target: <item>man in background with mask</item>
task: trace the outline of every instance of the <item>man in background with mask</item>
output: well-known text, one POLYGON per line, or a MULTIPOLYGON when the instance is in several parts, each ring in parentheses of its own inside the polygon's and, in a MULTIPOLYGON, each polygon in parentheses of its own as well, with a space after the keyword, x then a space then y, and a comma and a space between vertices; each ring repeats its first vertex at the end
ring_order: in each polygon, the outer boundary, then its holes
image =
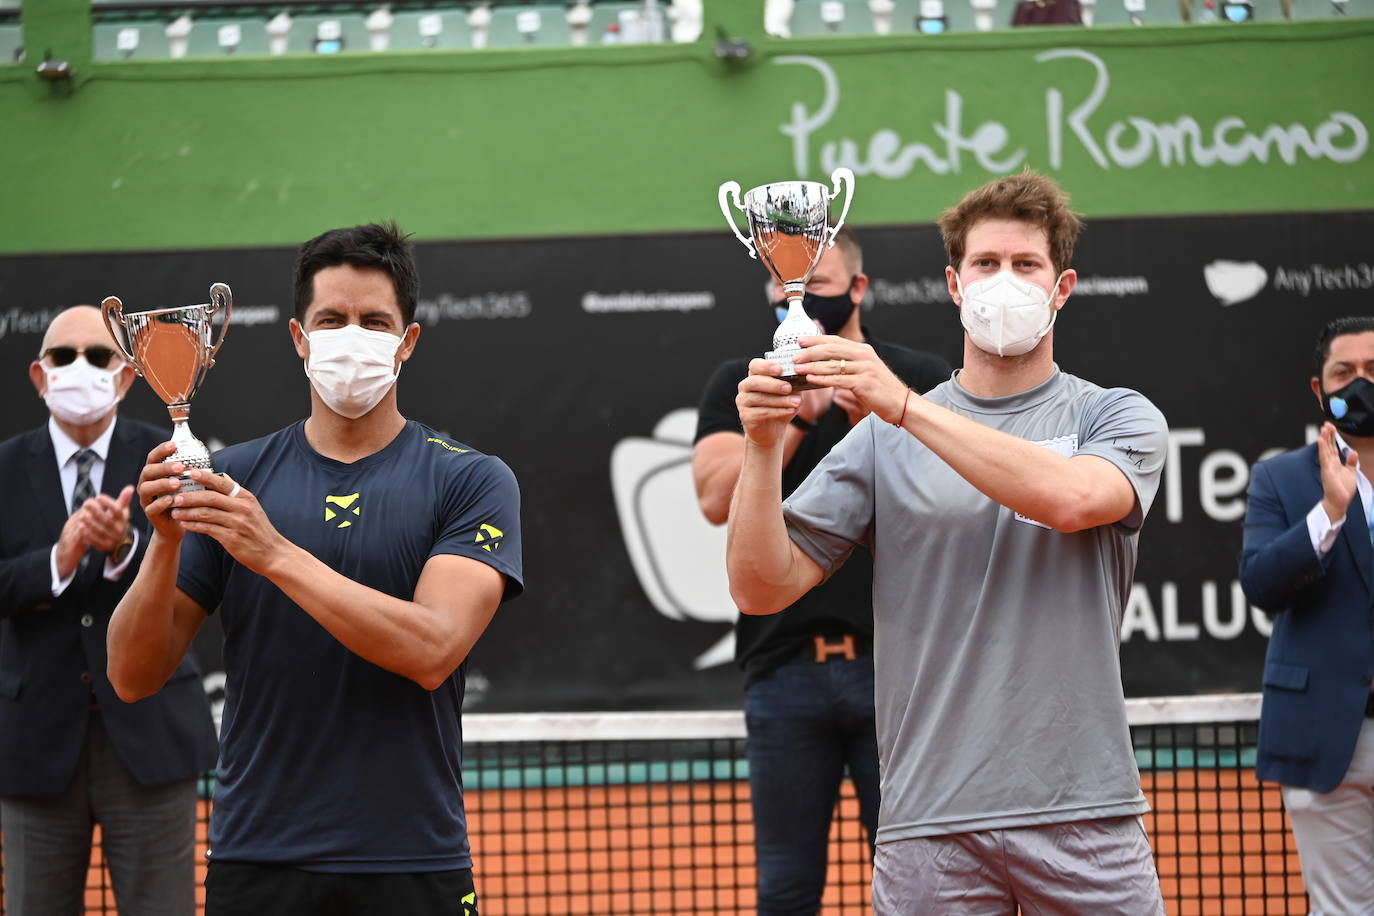
MULTIPOLYGON (((782 614, 769 617, 740 616, 736 630, 736 660, 746 675, 746 718, 760 914, 816 914, 825 886, 831 818, 845 771, 854 784, 869 842, 873 842, 878 820, 878 764, 873 701, 871 559, 865 554, 782 614)), ((851 228, 843 227, 807 282, 803 309, 828 333, 857 342, 871 341, 879 357, 915 390, 926 391, 948 378, 951 368, 939 357, 870 338, 861 324, 860 305, 868 288, 859 242, 851 228)), ((748 374, 748 358, 727 360, 714 372, 701 398, 693 457, 694 479, 701 511, 712 524, 725 524, 744 454, 745 441, 735 400, 740 380, 748 374)), ((789 494, 868 411, 849 391, 819 387, 802 393, 799 409, 784 432, 781 477, 783 492, 789 494)), ((780 322, 788 307, 780 287, 770 280, 767 301, 780 322)))
POLYGON ((1263 677, 1263 699, 1256 770, 1259 779, 1279 782, 1300 855, 1304 880, 1314 914, 1374 913, 1374 696, 1371 692, 1374 658, 1370 622, 1374 609, 1374 505, 1368 470, 1374 467, 1374 317, 1360 316, 1329 321, 1318 337, 1310 386, 1325 418, 1316 442, 1255 465, 1249 485, 1239 577, 1248 599, 1274 618, 1263 677))
POLYGON ((131 497, 146 454, 166 433, 148 425, 117 417, 117 408, 135 374, 116 354, 99 310, 83 304, 60 312, 48 327, 28 374, 49 412, 48 424, 0 443, 0 501, 6 516, 0 528, 0 813, 4 831, 5 911, 12 916, 77 913, 81 910, 91 858, 93 825, 101 826, 102 846, 120 913, 183 916, 194 909, 196 777, 214 766, 217 746, 208 703, 194 664, 188 659, 163 689, 134 707, 119 702, 106 676, 106 630, 112 611, 134 577, 148 541, 146 518, 131 497))
POLYGON ((1153 856, 1139 816, 1146 810, 1130 739, 1119 670, 1119 631, 1133 576, 1138 534, 1158 485, 1168 439, 1165 419, 1142 395, 1123 389, 1104 389, 1060 371, 1054 360, 1052 325, 1077 281, 1070 262, 1080 222, 1055 183, 1029 171, 976 188, 939 219, 948 257, 947 282, 966 334, 962 370, 924 397, 913 392, 865 345, 834 336, 805 337, 796 364, 812 383, 849 392, 871 412, 784 503, 778 483, 785 431, 801 403, 772 362, 754 359, 737 401, 747 444, 731 511, 728 562, 732 593, 744 613, 771 614, 787 606, 840 569, 855 547, 868 547, 874 557, 875 691, 883 784, 873 888, 875 914, 1088 913, 1147 915, 1164 913, 1153 856))
POLYGON ((419 287, 412 252, 394 224, 332 230, 303 244, 297 257, 291 335, 309 380, 311 415, 279 432, 217 453, 214 472, 191 471, 202 492, 179 492, 170 442, 150 452, 138 496, 154 529, 145 562, 110 624, 110 679, 121 697, 132 702, 158 689, 210 612, 221 613, 225 637, 226 696, 219 776, 210 831, 206 916, 397 913, 413 916, 473 916, 477 909, 461 784, 461 721, 465 660, 501 602, 522 590, 518 486, 507 465, 399 414, 396 375, 415 350, 421 327, 413 321, 419 287))

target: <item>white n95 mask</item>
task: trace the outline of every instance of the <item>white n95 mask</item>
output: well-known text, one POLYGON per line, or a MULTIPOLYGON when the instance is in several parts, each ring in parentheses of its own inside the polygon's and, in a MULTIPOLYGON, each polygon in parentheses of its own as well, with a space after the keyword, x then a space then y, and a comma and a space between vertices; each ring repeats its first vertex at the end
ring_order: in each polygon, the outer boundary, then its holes
POLYGON ((961 294, 960 321, 975 345, 986 352, 999 356, 1015 356, 1030 352, 1051 329, 1058 313, 1050 306, 1062 275, 1058 277, 1050 293, 1004 269, 992 277, 972 283, 965 291, 956 272, 956 286, 961 294))
POLYGON ((369 412, 381 401, 398 377, 395 360, 402 338, 386 332, 366 330, 357 325, 349 325, 341 328, 318 330, 306 335, 310 351, 304 369, 316 391, 331 410, 349 419, 355 419, 369 412))
POLYGON ((103 370, 90 365, 83 356, 78 356, 74 361, 64 366, 52 368, 44 367, 47 383, 44 399, 51 413, 60 420, 78 426, 89 425, 106 416, 118 402, 116 379, 119 369, 113 371, 103 370))

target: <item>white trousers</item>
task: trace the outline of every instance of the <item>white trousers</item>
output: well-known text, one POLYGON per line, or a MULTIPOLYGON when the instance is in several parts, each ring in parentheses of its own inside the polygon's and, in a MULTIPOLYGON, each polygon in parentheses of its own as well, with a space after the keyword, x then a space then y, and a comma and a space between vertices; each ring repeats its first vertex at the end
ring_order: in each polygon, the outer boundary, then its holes
POLYGON ((1311 916, 1366 916, 1374 912, 1374 720, 1365 719, 1352 760, 1341 784, 1330 792, 1320 793, 1301 788, 1282 786, 1282 794, 1299 852, 1303 877, 1311 904, 1311 916))

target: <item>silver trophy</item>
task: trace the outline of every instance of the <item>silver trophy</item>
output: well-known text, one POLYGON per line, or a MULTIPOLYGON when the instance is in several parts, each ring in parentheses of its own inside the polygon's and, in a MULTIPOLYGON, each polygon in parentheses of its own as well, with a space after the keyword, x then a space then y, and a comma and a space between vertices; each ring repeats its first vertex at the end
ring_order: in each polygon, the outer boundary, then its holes
MULTIPOLYGON (((102 313, 117 347, 125 359, 150 385, 167 406, 174 424, 171 440, 177 450, 165 460, 183 463, 186 467, 213 470, 207 447, 191 433, 188 422, 190 401, 202 384, 227 331, 232 310, 232 295, 229 285, 215 282, 210 288, 210 303, 137 312, 123 313, 121 300, 113 295, 103 300, 102 313), (218 339, 211 345, 212 316, 222 309, 224 313, 218 339)), ((182 472, 180 492, 206 489, 182 472)))
POLYGON ((783 289, 788 302, 788 312, 773 335, 773 350, 764 354, 764 358, 782 365, 782 377, 798 391, 814 387, 794 371, 793 358, 801 349, 797 339, 818 334, 815 322, 805 313, 802 303, 806 284, 825 250, 833 246, 852 202, 854 179, 851 169, 840 167, 831 172, 833 190, 816 181, 787 181, 761 185, 746 192, 741 204, 739 183, 730 180, 719 187, 719 204, 731 229, 753 258, 761 260, 783 289), (728 206, 728 196, 733 196, 734 206, 746 213, 751 237, 742 235, 728 206), (842 184, 848 188, 843 207, 834 225, 830 226, 830 205, 839 195, 842 184))

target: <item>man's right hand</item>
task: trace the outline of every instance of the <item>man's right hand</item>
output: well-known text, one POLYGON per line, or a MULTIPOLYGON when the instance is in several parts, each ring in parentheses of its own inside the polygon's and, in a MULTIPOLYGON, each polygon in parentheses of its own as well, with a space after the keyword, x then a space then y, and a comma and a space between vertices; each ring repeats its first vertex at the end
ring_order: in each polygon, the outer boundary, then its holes
POLYGON ((1349 450, 1343 462, 1335 441, 1336 430, 1333 424, 1326 422, 1321 429, 1318 440, 1318 455, 1323 491, 1322 505, 1330 521, 1334 524, 1345 518, 1350 504, 1357 490, 1356 475, 1357 456, 1353 449, 1349 450))
POLYGON ((70 515, 63 527, 56 546, 55 560, 59 577, 64 579, 73 573, 90 546, 85 517, 82 511, 79 509, 70 515))
POLYGON ((749 375, 739 383, 736 402, 745 436, 753 444, 770 449, 780 441, 791 419, 797 412, 802 400, 800 394, 794 393, 790 384, 779 377, 782 371, 779 364, 756 357, 749 363, 749 375))
POLYGON ((175 496, 180 490, 180 480, 178 476, 186 467, 180 462, 168 462, 164 460, 177 450, 173 442, 165 442, 150 451, 147 464, 140 474, 138 489, 140 503, 156 535, 169 539, 174 542, 180 542, 185 533, 181 525, 171 518, 170 511, 175 496))

